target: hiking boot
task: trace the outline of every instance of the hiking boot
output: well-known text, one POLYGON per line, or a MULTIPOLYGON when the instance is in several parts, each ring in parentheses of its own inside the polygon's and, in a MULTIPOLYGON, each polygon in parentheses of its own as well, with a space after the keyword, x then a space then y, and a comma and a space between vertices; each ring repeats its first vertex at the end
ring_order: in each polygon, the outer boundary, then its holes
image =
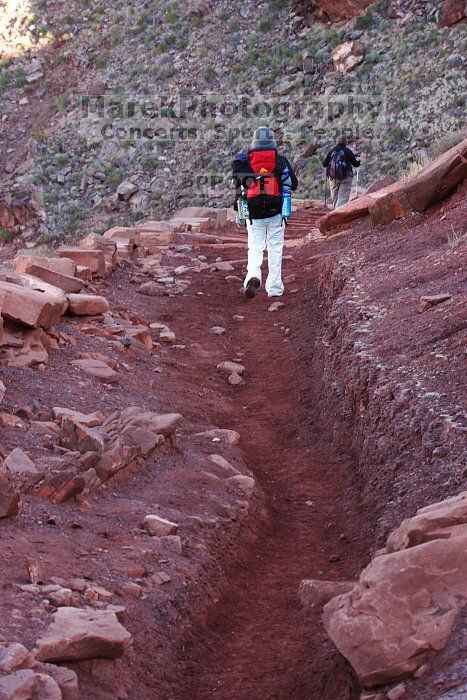
POLYGON ((249 299, 251 299, 255 297, 256 292, 259 288, 261 283, 259 279, 257 278, 251 278, 248 282, 244 292, 245 296, 249 299))

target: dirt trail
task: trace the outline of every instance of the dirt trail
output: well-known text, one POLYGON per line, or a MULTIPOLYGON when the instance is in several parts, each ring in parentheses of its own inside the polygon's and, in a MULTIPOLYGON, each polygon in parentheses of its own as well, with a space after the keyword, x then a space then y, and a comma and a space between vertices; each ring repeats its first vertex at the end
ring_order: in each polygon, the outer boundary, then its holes
MULTIPOLYGON (((304 577, 345 580, 356 576, 364 543, 359 538, 359 515, 355 508, 356 496, 351 457, 339 452, 338 447, 322 439, 313 426, 314 405, 313 388, 316 379, 308 375, 313 345, 320 327, 316 274, 311 269, 305 274, 309 304, 302 320, 297 317, 296 296, 290 291, 303 285, 304 278, 299 275, 305 263, 298 258, 286 264, 286 274, 297 273, 297 283, 289 284, 284 308, 277 313, 267 312, 271 302, 262 291, 254 301, 245 303, 219 289, 218 301, 210 311, 245 314, 245 319, 239 326, 236 348, 241 348, 248 374, 247 385, 235 399, 228 425, 240 432, 247 463, 265 494, 269 517, 255 545, 245 548, 239 560, 228 565, 228 588, 213 611, 207 629, 199 631, 188 655, 191 663, 192 685, 189 697, 202 699, 215 698, 243 700, 297 698, 349 698, 354 696, 352 677, 342 668, 330 682, 335 656, 325 637, 318 616, 314 625, 306 624, 297 596, 300 582, 304 577)), ((292 238, 302 229, 300 225, 288 235, 292 238)), ((216 289, 211 289, 211 298, 216 296, 216 289)))

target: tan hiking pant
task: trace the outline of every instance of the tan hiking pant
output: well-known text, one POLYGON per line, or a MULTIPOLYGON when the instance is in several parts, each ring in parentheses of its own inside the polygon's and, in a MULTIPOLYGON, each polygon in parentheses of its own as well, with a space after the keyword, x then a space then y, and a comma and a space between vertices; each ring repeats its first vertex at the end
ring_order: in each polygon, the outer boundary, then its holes
POLYGON ((333 204, 333 208, 335 209, 345 204, 349 201, 352 186, 353 176, 349 175, 341 181, 329 179, 331 197, 333 204))

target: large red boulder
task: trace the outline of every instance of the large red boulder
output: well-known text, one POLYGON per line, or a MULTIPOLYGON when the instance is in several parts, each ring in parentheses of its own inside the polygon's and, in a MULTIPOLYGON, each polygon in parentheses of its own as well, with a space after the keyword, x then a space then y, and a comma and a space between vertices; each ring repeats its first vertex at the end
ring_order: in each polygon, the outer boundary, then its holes
POLYGON ((78 278, 57 272, 40 265, 33 264, 26 266, 25 271, 28 274, 38 278, 47 283, 60 289, 65 292, 77 293, 84 287, 84 282, 78 278))
POLYGON ((406 194, 403 187, 387 192, 378 197, 374 198, 369 205, 369 213, 373 224, 377 225, 389 223, 394 220, 402 218, 412 210, 406 194))
POLYGON ((363 685, 369 687, 392 682, 416 670, 431 653, 444 649, 457 616, 467 602, 467 491, 454 498, 419 510, 415 516, 406 520, 390 535, 385 551, 376 555, 360 576, 359 581, 350 592, 332 599, 324 608, 323 619, 327 632, 342 654, 350 661, 363 685))
POLYGON ((449 195, 467 176, 467 137, 462 142, 442 154, 413 177, 403 181, 408 200, 415 211, 421 212, 449 195))
POLYGON ((440 22, 440 26, 443 27, 451 26, 465 19, 467 14, 467 3, 463 0, 444 0, 441 11, 440 22))
POLYGON ((338 226, 345 225, 368 215, 371 199, 369 195, 366 195, 357 199, 351 201, 335 210, 328 213, 318 219, 316 224, 320 231, 324 233, 338 226))
POLYGON ((16 272, 22 272, 27 273, 30 266, 38 266, 63 275, 74 276, 76 269, 76 264, 71 259, 63 258, 48 258, 29 255, 19 255, 13 259, 13 267, 16 272))
POLYGON ((49 327, 59 322, 63 312, 63 302, 58 298, 54 298, 45 293, 29 288, 7 282, 0 281, 0 294, 4 297, 1 310, 1 314, 3 317, 32 328, 49 327))
POLYGON ((77 265, 89 268, 91 269, 93 276, 102 277, 106 277, 106 262, 104 253, 102 250, 94 249, 88 249, 79 247, 67 246, 61 246, 57 252, 58 256, 62 258, 71 258, 77 265))

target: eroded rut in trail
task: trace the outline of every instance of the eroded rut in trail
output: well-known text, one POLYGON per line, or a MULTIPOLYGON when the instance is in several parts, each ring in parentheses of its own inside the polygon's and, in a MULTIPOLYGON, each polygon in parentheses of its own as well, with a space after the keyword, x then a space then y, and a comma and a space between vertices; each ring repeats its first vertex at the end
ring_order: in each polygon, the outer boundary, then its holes
MULTIPOLYGON (((247 385, 235 401, 227 423, 241 434, 246 461, 265 495, 267 514, 254 542, 241 547, 236 560, 227 563, 227 585, 224 595, 211 612, 207 627, 196 632, 187 653, 191 684, 178 698, 215 698, 243 700, 298 698, 352 698, 357 690, 352 675, 336 655, 325 634, 318 616, 314 621, 306 620, 298 599, 299 583, 304 578, 351 580, 359 569, 365 544, 361 537, 352 459, 319 433, 313 423, 319 409, 314 400, 314 386, 319 379, 310 375, 311 357, 320 326, 316 275, 307 272, 308 302, 302 310, 303 318, 290 318, 287 306, 280 315, 267 312, 271 301, 261 295, 245 307, 245 321, 239 326, 237 346, 242 348, 248 371, 247 385), (283 333, 288 319, 292 325, 291 335, 283 333)), ((220 295, 218 309, 225 314, 220 295)))

